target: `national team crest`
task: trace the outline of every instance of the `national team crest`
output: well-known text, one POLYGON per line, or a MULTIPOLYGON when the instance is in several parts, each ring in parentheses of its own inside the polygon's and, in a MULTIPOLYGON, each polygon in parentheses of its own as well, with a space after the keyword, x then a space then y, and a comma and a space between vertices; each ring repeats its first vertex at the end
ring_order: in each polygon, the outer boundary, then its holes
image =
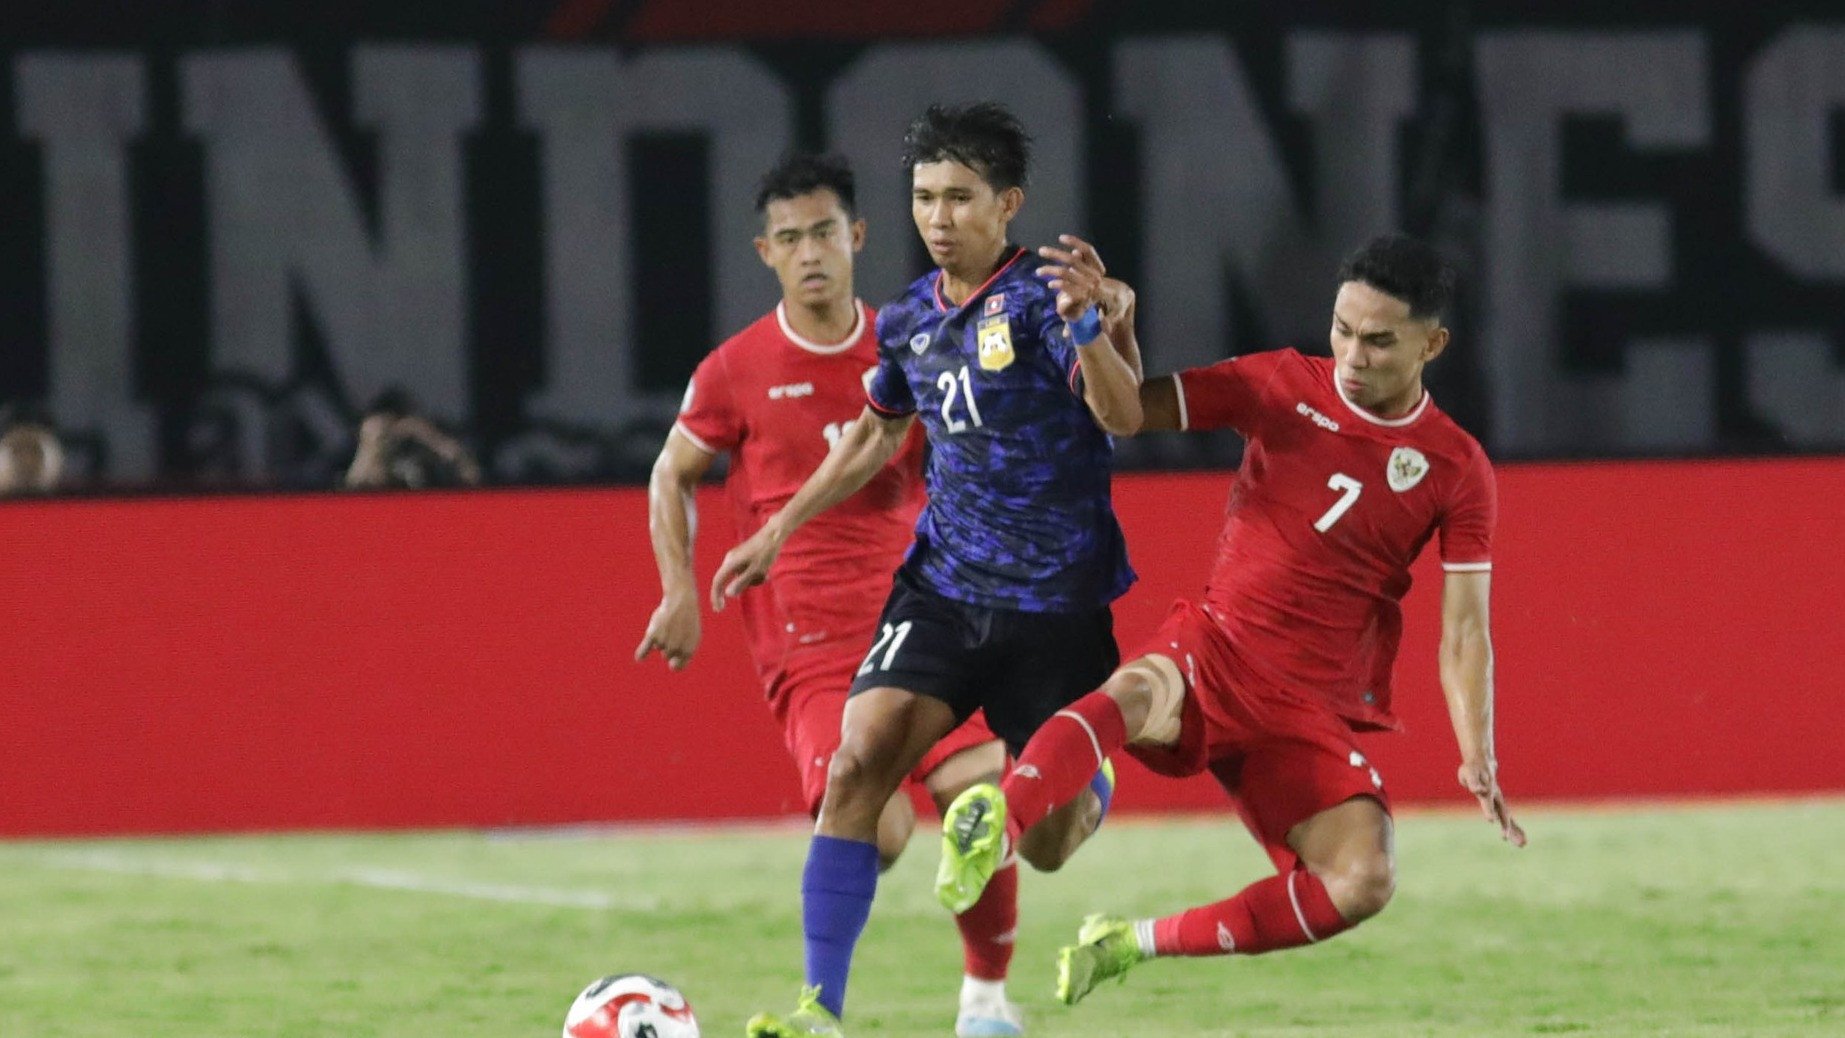
POLYGON ((1411 447, 1399 446, 1393 450, 1387 462, 1387 481, 1393 491, 1401 493, 1415 487, 1429 471, 1429 462, 1421 452, 1411 447))
POLYGON ((1013 363, 1015 355, 1010 335, 1009 319, 1003 315, 981 319, 977 328, 979 366, 984 370, 997 372, 1004 369, 1013 363))

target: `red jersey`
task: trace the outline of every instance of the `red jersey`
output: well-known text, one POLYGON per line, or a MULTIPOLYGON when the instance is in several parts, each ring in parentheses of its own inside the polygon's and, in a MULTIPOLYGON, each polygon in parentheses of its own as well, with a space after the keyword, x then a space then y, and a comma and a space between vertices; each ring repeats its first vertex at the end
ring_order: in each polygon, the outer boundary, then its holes
MULTIPOLYGON (((823 462, 832 443, 866 406, 865 379, 879 361, 872 310, 855 301, 859 319, 847 341, 831 346, 808 342, 791 330, 782 304, 719 346, 700 363, 690 382, 675 428, 703 451, 732 455, 726 489, 735 513, 739 537, 747 537, 783 506, 823 462)), ((889 589, 892 576, 910 542, 916 517, 924 502, 921 439, 912 435, 891 462, 854 496, 814 518, 789 538, 764 585, 745 593, 740 603, 758 673, 767 687, 791 652, 848 641, 853 652, 862 652, 889 589)))
POLYGON ((1250 672, 1277 689, 1316 696, 1357 728, 1392 728, 1391 679, 1401 631, 1400 601, 1411 585, 1409 567, 1437 530, 1445 570, 1489 571, 1497 499, 1492 468, 1479 444, 1434 405, 1427 393, 1406 416, 1385 420, 1350 403, 1336 382, 1333 360, 1285 350, 1255 354, 1175 374, 1182 429, 1236 428, 1249 442, 1233 486, 1206 596, 1206 607, 1250 672))

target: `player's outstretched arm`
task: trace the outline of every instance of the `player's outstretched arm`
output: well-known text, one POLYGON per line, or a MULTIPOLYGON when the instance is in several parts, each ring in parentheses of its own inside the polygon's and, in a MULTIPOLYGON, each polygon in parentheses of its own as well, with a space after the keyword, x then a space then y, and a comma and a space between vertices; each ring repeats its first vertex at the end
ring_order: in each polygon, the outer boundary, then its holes
POLYGON ((721 610, 727 600, 764 581, 784 542, 805 522, 857 492, 897 453, 916 418, 911 414, 888 419, 868 407, 843 432, 822 464, 778 513, 765 522, 764 526, 725 555, 709 589, 714 610, 721 610))
POLYGON ((1503 838, 1519 848, 1526 844, 1526 835, 1514 819, 1497 780, 1493 733, 1493 657, 1489 620, 1490 572, 1447 572, 1442 600, 1442 632, 1439 652, 1440 678, 1462 759, 1457 777, 1461 785, 1477 798, 1486 818, 1500 827, 1503 838))
POLYGON ((1160 376, 1142 383, 1139 389, 1142 417, 1141 432, 1183 431, 1176 376, 1160 376))
POLYGON ((1037 271, 1057 293, 1056 307, 1077 350, 1083 378, 1084 398, 1098 426, 1112 435, 1132 435, 1141 429, 1139 394, 1140 375, 1138 364, 1131 362, 1110 338, 1099 308, 1104 298, 1105 268, 1093 245, 1073 235, 1060 235, 1061 246, 1043 246, 1037 251, 1048 263, 1037 271))
POLYGON ((695 488, 716 459, 674 428, 670 433, 652 469, 649 485, 649 528, 662 588, 662 597, 634 654, 637 663, 653 651, 659 651, 673 671, 685 668, 698 647, 701 635, 695 577, 691 560, 696 528, 695 488))

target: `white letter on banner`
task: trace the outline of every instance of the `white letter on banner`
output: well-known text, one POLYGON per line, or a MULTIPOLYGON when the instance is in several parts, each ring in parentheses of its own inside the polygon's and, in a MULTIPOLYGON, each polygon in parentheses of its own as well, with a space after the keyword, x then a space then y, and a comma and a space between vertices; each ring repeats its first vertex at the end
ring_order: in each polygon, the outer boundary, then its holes
POLYGON ((733 47, 651 51, 625 61, 610 52, 532 47, 518 54, 517 79, 521 123, 541 135, 544 185, 547 315, 551 336, 547 351, 548 386, 531 401, 535 415, 598 428, 644 416, 670 419, 684 386, 643 395, 634 384, 635 356, 648 345, 635 341, 628 252, 635 247, 627 212, 646 200, 629 198, 625 137, 652 131, 701 132, 709 139, 711 183, 686 188, 707 190, 713 230, 714 324, 720 339, 735 333, 774 305, 775 288, 749 243, 760 231, 753 203, 756 183, 791 142, 792 104, 786 86, 747 52, 733 47))
MULTIPOLYGON (((1751 240, 1793 274, 1814 281, 1837 282, 1845 278, 1845 198, 1831 188, 1831 173, 1845 158, 1832 147, 1831 120, 1845 108, 1845 30, 1801 27, 1788 30, 1763 49, 1745 78, 1744 121, 1748 226, 1751 240)), ((1835 345, 1828 335, 1814 330, 1754 334, 1747 342, 1748 400, 1797 444, 1808 448, 1845 446, 1845 372, 1835 360, 1835 345)))
POLYGON ((186 126, 205 141, 215 369, 281 383, 293 375, 294 303, 300 298, 321 329, 341 383, 358 403, 394 382, 410 387, 437 416, 462 418, 467 404, 465 258, 460 149, 464 133, 478 123, 481 87, 478 55, 470 47, 358 47, 353 56, 354 124, 377 131, 378 174, 371 219, 288 51, 263 49, 196 54, 182 60, 186 126))
POLYGON ((1562 196, 1561 124, 1571 115, 1616 116, 1639 151, 1683 150, 1707 145, 1711 130, 1705 39, 1694 32, 1561 32, 1533 30, 1484 34, 1477 43, 1480 106, 1485 132, 1488 195, 1486 316, 1480 343, 1491 388, 1495 436, 1502 449, 1527 453, 1574 449, 1693 448, 1709 446, 1715 436, 1714 365, 1710 341, 1702 337, 1645 339, 1625 344, 1625 373, 1595 377, 1566 375, 1559 345, 1560 298, 1569 288, 1665 291, 1673 282, 1670 215, 1658 202, 1568 203, 1562 196))
POLYGON ((1304 220, 1283 157, 1251 91, 1241 61, 1219 36, 1130 39, 1115 51, 1115 90, 1121 112, 1137 120, 1143 133, 1144 278, 1160 290, 1143 294, 1140 306, 1148 347, 1161 370, 1209 363, 1253 345, 1231 343, 1232 305, 1225 274, 1244 284, 1271 333, 1279 337, 1325 329, 1329 286, 1340 255, 1371 236, 1396 227, 1399 177, 1398 128, 1414 107, 1414 45, 1403 34, 1349 35, 1301 32, 1288 41, 1288 103, 1313 123, 1316 220, 1304 220))
POLYGON ((133 399, 135 312, 127 170, 127 143, 141 134, 145 117, 143 59, 126 55, 22 54, 16 68, 18 119, 22 133, 43 142, 49 349, 49 409, 66 428, 101 431, 108 445, 109 477, 138 480, 152 475, 154 463, 153 422, 148 410, 133 399))

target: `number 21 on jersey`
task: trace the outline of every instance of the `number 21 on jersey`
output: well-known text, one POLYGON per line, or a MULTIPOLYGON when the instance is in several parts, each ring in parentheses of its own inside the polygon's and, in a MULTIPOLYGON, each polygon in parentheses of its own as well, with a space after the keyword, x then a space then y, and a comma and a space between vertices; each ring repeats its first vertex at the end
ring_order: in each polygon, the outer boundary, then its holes
POLYGON ((969 423, 954 416, 958 395, 964 403, 963 407, 974 428, 984 425, 976 402, 968 365, 962 365, 958 372, 945 371, 938 376, 937 385, 944 393, 941 412, 947 431, 952 434, 961 433, 969 427, 969 423))

